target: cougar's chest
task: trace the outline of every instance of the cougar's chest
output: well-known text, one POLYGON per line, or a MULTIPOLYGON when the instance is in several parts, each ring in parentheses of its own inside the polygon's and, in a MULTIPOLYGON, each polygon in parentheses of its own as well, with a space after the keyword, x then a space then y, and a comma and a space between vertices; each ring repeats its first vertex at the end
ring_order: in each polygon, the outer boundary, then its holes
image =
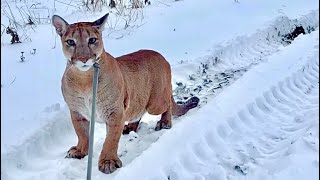
MULTIPOLYGON (((79 103, 78 110, 79 113, 83 116, 89 121, 91 120, 92 112, 92 105, 93 101, 92 96, 93 96, 92 91, 90 92, 85 93, 79 97, 77 98, 81 99, 79 103)), ((100 111, 101 107, 100 109, 99 104, 96 104, 95 119, 95 121, 102 123, 104 122, 102 116, 101 117, 102 113, 100 111)))
MULTIPOLYGON (((77 76, 73 74, 69 75, 65 75, 63 78, 62 90, 65 100, 69 106, 70 110, 75 111, 79 113, 89 121, 91 120, 92 108, 92 98, 93 94, 92 89, 92 75, 90 74, 83 75, 81 76, 77 76)), ((99 108, 96 108, 96 116, 95 120, 99 122, 102 122, 100 116, 101 118, 101 113, 99 112, 99 108)))

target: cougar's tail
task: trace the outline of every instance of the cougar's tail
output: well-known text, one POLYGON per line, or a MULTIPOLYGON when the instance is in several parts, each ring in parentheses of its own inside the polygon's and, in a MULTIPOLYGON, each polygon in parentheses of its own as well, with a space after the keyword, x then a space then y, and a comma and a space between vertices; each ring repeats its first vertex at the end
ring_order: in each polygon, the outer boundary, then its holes
POLYGON ((198 104, 200 100, 199 98, 194 96, 195 97, 192 97, 186 101, 184 102, 178 101, 180 102, 175 102, 173 96, 172 99, 172 115, 175 116, 179 116, 183 115, 189 111, 190 109, 195 108, 198 104))

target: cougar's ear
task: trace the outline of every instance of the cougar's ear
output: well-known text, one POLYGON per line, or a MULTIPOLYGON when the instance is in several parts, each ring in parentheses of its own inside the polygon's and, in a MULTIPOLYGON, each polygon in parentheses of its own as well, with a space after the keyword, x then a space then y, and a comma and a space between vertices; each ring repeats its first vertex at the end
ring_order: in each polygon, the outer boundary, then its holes
POLYGON ((97 27, 99 30, 103 31, 104 30, 104 26, 107 21, 107 17, 109 16, 109 13, 108 13, 99 19, 93 22, 93 26, 97 27))
POLYGON ((52 23, 56 30, 57 34, 59 34, 61 36, 66 32, 67 28, 69 25, 64 19, 57 15, 53 15, 52 19, 52 23))

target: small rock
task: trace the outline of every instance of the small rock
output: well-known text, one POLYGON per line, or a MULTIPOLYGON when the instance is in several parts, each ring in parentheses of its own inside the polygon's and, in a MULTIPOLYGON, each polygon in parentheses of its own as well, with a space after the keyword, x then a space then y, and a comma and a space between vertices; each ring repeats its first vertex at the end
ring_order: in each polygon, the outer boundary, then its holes
POLYGON ((248 172, 248 168, 243 166, 242 164, 242 166, 236 165, 234 168, 235 170, 243 174, 244 175, 246 175, 248 172))

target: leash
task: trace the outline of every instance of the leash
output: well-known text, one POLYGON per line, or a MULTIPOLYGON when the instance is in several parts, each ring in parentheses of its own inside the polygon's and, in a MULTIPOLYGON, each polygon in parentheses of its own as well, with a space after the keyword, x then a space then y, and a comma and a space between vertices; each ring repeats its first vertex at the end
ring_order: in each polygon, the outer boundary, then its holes
POLYGON ((96 98, 98 82, 98 78, 99 70, 100 66, 98 62, 95 62, 93 65, 94 69, 93 84, 93 90, 92 107, 92 111, 90 125, 89 145, 88 159, 87 172, 87 180, 91 180, 92 168, 92 158, 93 154, 94 136, 94 130, 95 120, 96 102, 96 98))

